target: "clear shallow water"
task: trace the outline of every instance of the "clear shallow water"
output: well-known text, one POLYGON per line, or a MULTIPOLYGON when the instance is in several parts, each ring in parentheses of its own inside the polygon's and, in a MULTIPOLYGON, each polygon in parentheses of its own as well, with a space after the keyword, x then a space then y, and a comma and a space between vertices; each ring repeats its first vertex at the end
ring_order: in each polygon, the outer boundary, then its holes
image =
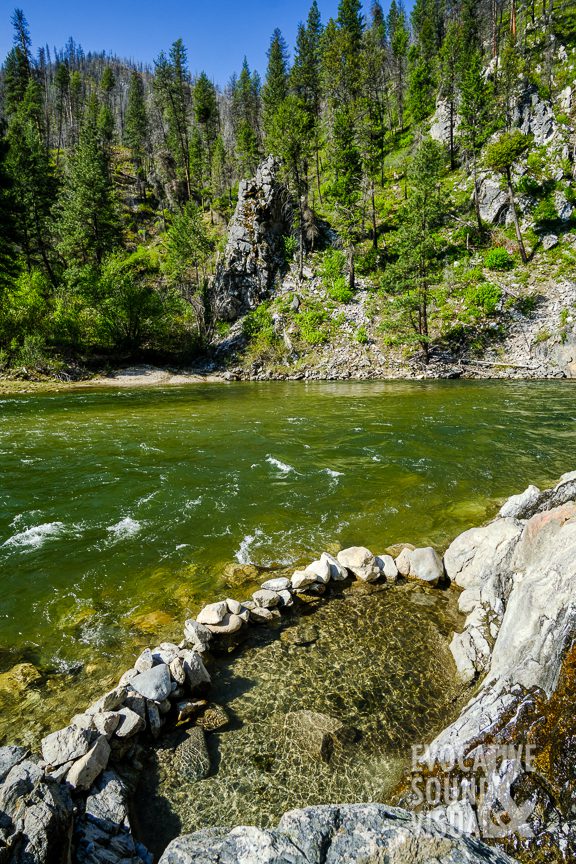
POLYGON ((0 688, 0 738, 13 739, 66 720, 78 705, 78 692, 98 692, 109 678, 111 683, 129 656, 158 636, 166 636, 205 599, 222 593, 223 566, 235 560, 266 566, 291 563, 337 545, 360 543, 379 551, 397 541, 443 544, 460 531, 494 514, 498 500, 533 483, 547 483, 574 466, 576 454, 576 392, 569 382, 273 383, 260 384, 201 385, 175 389, 97 391, 6 397, 0 401, 0 672, 22 660, 34 662, 45 676, 45 689, 33 689, 16 702, 0 688))

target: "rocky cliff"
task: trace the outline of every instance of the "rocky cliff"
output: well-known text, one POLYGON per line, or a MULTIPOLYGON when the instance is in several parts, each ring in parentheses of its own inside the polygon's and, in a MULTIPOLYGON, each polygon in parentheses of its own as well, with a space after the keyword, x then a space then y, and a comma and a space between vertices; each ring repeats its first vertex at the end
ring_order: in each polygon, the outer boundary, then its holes
POLYGON ((275 276, 284 264, 284 236, 291 232, 291 211, 289 197, 286 190, 278 180, 278 163, 270 156, 260 164, 254 177, 240 183, 237 206, 229 230, 224 258, 215 277, 215 292, 217 309, 221 318, 231 320, 254 308, 268 296, 274 283, 275 276))

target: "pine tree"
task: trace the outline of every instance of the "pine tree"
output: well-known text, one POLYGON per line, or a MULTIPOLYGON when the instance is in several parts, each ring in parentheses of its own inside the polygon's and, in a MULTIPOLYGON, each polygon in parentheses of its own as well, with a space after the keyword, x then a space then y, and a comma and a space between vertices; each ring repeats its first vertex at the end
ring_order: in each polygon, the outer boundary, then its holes
POLYGON ((58 134, 57 141, 56 166, 58 166, 62 145, 63 127, 67 101, 69 97, 70 76, 68 64, 65 62, 57 62, 54 74, 54 83, 56 90, 56 100, 55 104, 57 119, 58 134))
POLYGON ((397 122, 400 129, 404 128, 404 109, 407 59, 409 42, 409 33, 406 22, 406 18, 402 4, 392 0, 388 16, 388 34, 391 58, 392 75, 396 107, 397 122))
POLYGON ((440 83, 439 96, 444 99, 448 106, 450 170, 455 170, 455 125, 459 83, 461 67, 461 52, 463 41, 462 27, 459 21, 453 19, 448 25, 439 56, 440 71, 439 76, 440 83))
POLYGON ((493 128, 493 108, 492 87, 485 77, 480 52, 476 51, 469 57, 463 70, 460 91, 459 111, 461 119, 459 130, 462 144, 471 164, 474 184, 474 202, 478 228, 482 230, 479 198, 478 160, 481 149, 493 128))
POLYGON ((164 122, 163 131, 166 148, 173 158, 176 166, 175 179, 184 185, 183 198, 188 201, 192 193, 191 185, 189 151, 189 135, 191 104, 191 91, 186 52, 183 42, 180 38, 174 42, 171 48, 169 58, 162 52, 155 62, 154 94, 164 122))
POLYGON ((21 9, 16 9, 11 19, 14 30, 13 40, 14 44, 5 61, 3 86, 5 110, 8 116, 14 113, 24 99, 28 85, 33 75, 33 65, 31 51, 31 38, 27 21, 21 9))
POLYGON ((146 174, 146 160, 149 149, 149 127, 142 76, 138 72, 133 71, 130 78, 124 127, 124 143, 130 148, 139 190, 140 197, 144 197, 144 186, 146 174))
POLYGON ((309 114, 311 132, 314 142, 314 151, 316 170, 316 180, 318 193, 321 201, 320 178, 320 153, 321 77, 322 37, 323 29, 317 2, 314 0, 309 12, 306 26, 299 24, 294 61, 290 74, 289 83, 291 93, 296 95, 304 109, 309 114))
POLYGON ((275 115, 283 101, 288 94, 288 49, 280 30, 277 27, 272 36, 268 53, 268 62, 266 75, 262 91, 263 114, 262 118, 265 137, 268 147, 268 140, 273 124, 275 115))
POLYGON ((422 350, 425 361, 429 361, 430 343, 430 303, 435 282, 439 277, 440 255, 441 245, 436 233, 445 218, 447 205, 440 181, 444 168, 444 154, 442 146, 428 138, 422 141, 413 156, 408 174, 408 197, 399 215, 399 228, 396 239, 398 260, 386 270, 387 283, 397 299, 397 305, 406 320, 415 340, 422 350))
POLYGON ((0 304, 2 303, 3 295, 7 288, 11 286, 18 269, 17 238, 16 208, 13 193, 13 183, 8 171, 7 163, 8 151, 8 141, 5 135, 5 124, 0 122, 0 304))
POLYGON ((250 176, 256 169, 260 156, 260 131, 259 114, 260 84, 258 76, 250 73, 248 62, 245 57, 239 78, 232 81, 231 87, 232 95, 232 121, 235 139, 236 158, 240 177, 250 176))
POLYGON ((515 197, 512 173, 521 157, 525 154, 531 142, 531 137, 518 130, 513 132, 506 132, 496 141, 487 146, 484 156, 484 163, 487 168, 503 175, 505 179, 508 192, 510 207, 522 262, 526 264, 528 259, 520 227, 515 197))
POLYGON ((58 203, 59 211, 58 227, 60 252, 68 263, 100 265, 105 255, 119 243, 121 238, 120 218, 110 177, 108 154, 102 144, 97 126, 98 106, 96 99, 92 97, 88 104, 80 132, 78 145, 68 162, 62 192, 58 203))
POLYGON ((51 211, 56 189, 56 182, 44 140, 43 115, 39 86, 30 77, 23 99, 10 119, 7 135, 9 146, 7 165, 12 181, 14 199, 17 205, 16 215, 19 243, 24 253, 27 267, 29 271, 39 262, 55 287, 57 281, 50 246, 51 211))

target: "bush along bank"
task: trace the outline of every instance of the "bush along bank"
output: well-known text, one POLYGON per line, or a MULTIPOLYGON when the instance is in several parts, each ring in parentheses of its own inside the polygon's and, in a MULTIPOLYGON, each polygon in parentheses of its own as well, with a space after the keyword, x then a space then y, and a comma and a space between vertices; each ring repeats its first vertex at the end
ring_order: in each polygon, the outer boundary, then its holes
MULTIPOLYGON (((203 742, 206 713, 216 711, 208 702, 211 654, 232 649, 251 625, 267 625, 287 614, 302 600, 329 595, 332 582, 414 579, 436 588, 453 581, 462 590, 459 607, 468 614, 463 633, 454 635, 451 648, 459 673, 475 693, 459 718, 435 739, 417 770, 439 774, 447 748, 468 757, 481 744, 523 741, 540 719, 540 741, 548 762, 538 770, 540 779, 563 762, 565 774, 576 761, 571 751, 552 746, 542 733, 542 719, 561 709, 568 651, 576 631, 576 614, 571 596, 576 562, 576 471, 545 492, 533 487, 507 501, 495 521, 457 537, 442 559, 434 549, 404 546, 395 558, 354 546, 333 556, 326 553, 290 577, 269 578, 246 602, 225 599, 208 605, 184 624, 184 640, 144 650, 116 687, 62 728, 41 740, 41 757, 14 746, 0 749, 0 862, 151 862, 151 856, 133 835, 130 822, 130 796, 139 772, 143 750, 178 722, 194 725, 203 742), (532 710, 532 724, 522 723, 532 710)), ((355 861, 405 846, 403 862, 419 861, 424 850, 440 862, 511 861, 503 852, 488 849, 478 838, 494 839, 495 834, 483 829, 487 820, 521 830, 531 817, 538 822, 527 832, 496 835, 497 842, 533 862, 540 847, 549 855, 572 854, 571 799, 565 788, 539 785, 540 796, 529 811, 511 795, 509 809, 526 817, 520 825, 502 818, 502 766, 496 763, 481 807, 458 801, 456 807, 433 801, 432 817, 423 822, 412 819, 407 811, 379 806, 315 807, 285 815, 276 833, 258 829, 210 830, 178 838, 164 852, 162 864, 182 864, 198 860, 228 862, 263 860, 309 864, 326 860, 355 861), (304 834, 312 845, 307 852, 297 840, 304 834)), ((403 804, 425 811, 426 807, 407 792, 403 804)), ((517 769, 513 780, 523 779, 517 769)))

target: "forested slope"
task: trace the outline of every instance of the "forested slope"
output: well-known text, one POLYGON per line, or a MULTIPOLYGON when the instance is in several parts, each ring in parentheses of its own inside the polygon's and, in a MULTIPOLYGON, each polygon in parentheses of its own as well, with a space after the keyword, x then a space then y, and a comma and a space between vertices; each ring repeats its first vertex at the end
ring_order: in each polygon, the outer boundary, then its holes
POLYGON ((576 249, 573 216, 576 91, 576 10, 571 2, 499 0, 416 1, 410 20, 395 0, 384 10, 377 1, 366 11, 357 0, 341 0, 337 17, 323 23, 315 1, 291 53, 278 30, 272 34, 264 80, 246 63, 223 89, 203 75, 191 77, 183 40, 178 40, 147 69, 106 55, 85 54, 72 40, 54 56, 47 48, 33 55, 29 27, 20 9, 13 15, 14 45, 2 68, 0 164, 0 366, 17 374, 63 374, 138 359, 187 365, 208 354, 249 370, 296 371, 313 366, 329 378, 368 362, 381 375, 410 362, 508 363, 528 369, 535 353, 572 344, 576 296, 576 249), (271 297, 238 324, 219 320, 213 276, 222 255, 241 180, 251 176, 267 154, 277 157, 289 214, 282 245, 284 265, 270 289, 271 297), (523 354, 516 333, 530 333, 528 354, 523 354))

